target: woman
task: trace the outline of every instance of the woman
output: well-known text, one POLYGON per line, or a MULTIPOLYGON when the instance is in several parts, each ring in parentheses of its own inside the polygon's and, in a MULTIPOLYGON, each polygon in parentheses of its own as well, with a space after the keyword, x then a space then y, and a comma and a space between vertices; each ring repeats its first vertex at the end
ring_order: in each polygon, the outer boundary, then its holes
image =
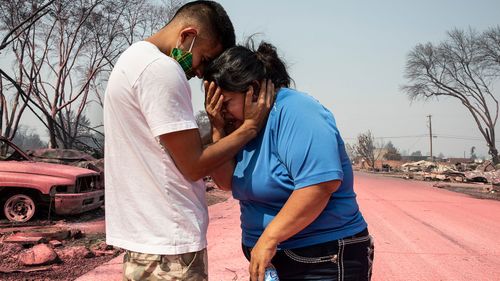
POLYGON ((234 197, 240 201, 243 252, 250 261, 251 280, 263 280, 264 270, 271 264, 277 269, 280 280, 370 280, 373 257, 373 244, 365 221, 360 213, 353 188, 353 171, 332 113, 310 96, 289 88, 291 80, 283 62, 278 56, 273 45, 262 42, 255 52, 251 46, 236 46, 224 52, 205 70, 206 109, 212 123, 214 141, 240 126, 244 119, 244 103, 256 98, 253 93, 259 93, 259 86, 266 85, 262 80, 269 79, 276 87, 277 93, 265 127, 259 133, 255 139, 248 143, 231 163, 227 163, 212 175, 216 182, 222 189, 231 190, 234 197))

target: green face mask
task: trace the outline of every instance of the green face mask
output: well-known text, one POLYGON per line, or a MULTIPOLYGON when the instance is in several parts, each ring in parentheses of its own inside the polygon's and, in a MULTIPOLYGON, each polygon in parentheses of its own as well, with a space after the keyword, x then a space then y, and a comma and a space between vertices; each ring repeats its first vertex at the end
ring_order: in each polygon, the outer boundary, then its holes
POLYGON ((182 51, 181 49, 177 47, 172 49, 170 55, 170 56, 178 62, 181 66, 185 73, 188 80, 195 76, 195 75, 192 69, 192 58, 193 54, 191 52, 196 37, 194 37, 190 47, 188 51, 186 52, 182 51))

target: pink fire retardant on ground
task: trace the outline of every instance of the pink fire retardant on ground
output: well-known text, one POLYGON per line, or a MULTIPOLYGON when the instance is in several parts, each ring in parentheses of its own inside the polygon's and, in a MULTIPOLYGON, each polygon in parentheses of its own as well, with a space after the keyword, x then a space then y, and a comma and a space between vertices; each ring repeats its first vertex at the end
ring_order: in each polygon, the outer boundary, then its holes
MULTIPOLYGON (((432 183, 405 180, 364 173, 356 173, 355 186, 361 210, 368 222, 370 231, 375 238, 375 257, 372 281, 438 281, 500 280, 500 244, 498 240, 500 236, 500 201, 475 199, 466 195, 432 187, 432 183)), ((225 202, 209 206, 210 222, 208 233, 209 281, 225 281, 248 280, 248 264, 241 251, 241 234, 239 219, 239 206, 237 201, 231 198, 225 202)), ((121 280, 121 269, 122 257, 120 256, 78 279, 79 281, 98 280, 121 280)))
POLYGON ((208 232, 208 251, 209 273, 209 280, 214 281, 249 280, 248 268, 249 264, 242 252, 241 245, 240 211, 238 201, 231 197, 227 201, 209 207, 210 222, 208 232))
MULTIPOLYGON (((216 281, 249 280, 248 267, 248 261, 245 259, 241 250, 241 234, 239 216, 240 215, 238 201, 230 198, 226 201, 209 207, 210 223, 208 231, 209 281, 216 281)), ((96 280, 118 281, 122 281, 122 268, 123 254, 75 280, 80 281, 98 281, 96 280)))

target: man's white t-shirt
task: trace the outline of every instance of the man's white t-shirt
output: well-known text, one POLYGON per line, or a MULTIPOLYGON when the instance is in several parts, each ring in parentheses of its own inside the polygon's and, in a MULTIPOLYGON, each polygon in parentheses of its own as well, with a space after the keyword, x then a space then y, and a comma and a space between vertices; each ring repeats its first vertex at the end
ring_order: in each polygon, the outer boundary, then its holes
POLYGON ((173 160, 159 143, 159 136, 167 133, 197 128, 191 101, 191 91, 184 72, 177 62, 159 51, 156 46, 143 40, 132 45, 120 56, 110 76, 105 94, 104 115, 105 137, 105 184, 106 238, 108 244, 137 252, 153 254, 177 254, 198 251, 206 247, 206 234, 208 223, 208 216, 204 185, 202 181, 193 182, 186 179, 177 168, 173 160))

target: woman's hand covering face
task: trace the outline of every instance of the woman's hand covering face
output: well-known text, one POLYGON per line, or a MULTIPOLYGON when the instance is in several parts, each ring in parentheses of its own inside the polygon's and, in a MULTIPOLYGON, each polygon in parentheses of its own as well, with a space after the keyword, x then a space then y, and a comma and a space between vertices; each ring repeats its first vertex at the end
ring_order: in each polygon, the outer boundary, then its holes
POLYGON ((208 117, 213 128, 219 130, 224 130, 225 122, 222 113, 222 107, 224 98, 222 94, 222 90, 216 86, 215 82, 204 81, 205 97, 205 109, 207 113, 208 117))
POLYGON ((254 87, 250 86, 245 94, 243 113, 243 120, 239 120, 241 117, 237 118, 238 120, 231 120, 234 122, 227 122, 224 118, 224 97, 222 94, 222 89, 213 82, 204 81, 205 95, 205 108, 213 129, 222 132, 226 135, 230 133, 242 125, 245 125, 244 129, 253 129, 258 131, 263 127, 267 120, 267 117, 273 102, 275 94, 275 89, 273 83, 268 80, 262 80, 260 83, 259 92, 254 94, 254 87))

